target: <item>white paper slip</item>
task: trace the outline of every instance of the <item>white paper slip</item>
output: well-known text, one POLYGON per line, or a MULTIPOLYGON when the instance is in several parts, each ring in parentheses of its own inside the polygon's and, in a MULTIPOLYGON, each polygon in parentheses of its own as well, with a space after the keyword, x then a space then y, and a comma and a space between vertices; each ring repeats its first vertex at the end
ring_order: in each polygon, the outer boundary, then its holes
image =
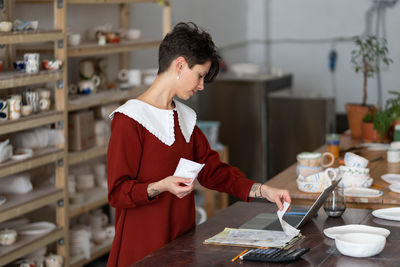
POLYGON ((281 226, 285 234, 290 236, 294 235, 295 236, 296 234, 297 236, 300 231, 292 226, 282 219, 283 216, 287 210, 289 208, 290 204, 286 202, 284 202, 284 207, 282 210, 278 210, 277 213, 277 215, 281 224, 281 226))
POLYGON ((193 161, 182 158, 181 158, 173 175, 174 176, 193 179, 190 183, 184 183, 187 185, 191 185, 194 181, 205 164, 201 164, 193 161))

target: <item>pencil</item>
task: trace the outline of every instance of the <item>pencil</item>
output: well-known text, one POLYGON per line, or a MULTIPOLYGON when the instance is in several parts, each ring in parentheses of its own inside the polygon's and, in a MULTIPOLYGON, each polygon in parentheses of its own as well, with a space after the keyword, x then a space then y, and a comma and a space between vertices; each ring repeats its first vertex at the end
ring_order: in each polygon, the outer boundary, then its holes
POLYGON ((248 251, 248 249, 246 249, 240 253, 235 257, 232 259, 232 262, 236 261, 239 257, 248 251))

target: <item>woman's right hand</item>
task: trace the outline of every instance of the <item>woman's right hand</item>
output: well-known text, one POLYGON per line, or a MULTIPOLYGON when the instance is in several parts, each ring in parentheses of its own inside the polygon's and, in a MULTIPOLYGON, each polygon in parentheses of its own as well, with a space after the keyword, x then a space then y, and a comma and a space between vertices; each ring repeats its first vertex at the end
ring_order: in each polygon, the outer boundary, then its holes
POLYGON ((157 195, 163 192, 167 191, 176 196, 179 198, 183 198, 184 197, 192 192, 194 188, 194 184, 190 185, 186 185, 183 183, 189 183, 193 180, 191 179, 173 176, 169 176, 155 183, 153 183, 149 184, 148 189, 148 194, 149 198, 155 197, 157 195))

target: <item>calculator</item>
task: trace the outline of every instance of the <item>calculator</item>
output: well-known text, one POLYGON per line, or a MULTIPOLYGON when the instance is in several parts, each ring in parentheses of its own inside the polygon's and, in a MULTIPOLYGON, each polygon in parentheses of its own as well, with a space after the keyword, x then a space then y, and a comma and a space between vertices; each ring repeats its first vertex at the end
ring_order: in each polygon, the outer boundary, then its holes
POLYGON ((239 258, 248 261, 273 262, 277 263, 280 262, 288 262, 296 260, 300 258, 304 254, 310 250, 309 248, 293 248, 289 249, 273 248, 264 249, 261 248, 257 249, 253 249, 248 252, 239 258))

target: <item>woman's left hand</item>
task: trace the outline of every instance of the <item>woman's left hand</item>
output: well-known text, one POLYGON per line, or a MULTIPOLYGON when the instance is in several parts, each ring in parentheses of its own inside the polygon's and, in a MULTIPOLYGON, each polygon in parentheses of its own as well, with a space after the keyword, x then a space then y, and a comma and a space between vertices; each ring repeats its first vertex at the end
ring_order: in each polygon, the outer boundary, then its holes
POLYGON ((261 186, 261 193, 262 197, 272 202, 275 202, 280 211, 281 210, 283 209, 283 203, 286 202, 291 203, 291 198, 289 193, 287 190, 271 187, 264 184, 262 185, 261 186))

